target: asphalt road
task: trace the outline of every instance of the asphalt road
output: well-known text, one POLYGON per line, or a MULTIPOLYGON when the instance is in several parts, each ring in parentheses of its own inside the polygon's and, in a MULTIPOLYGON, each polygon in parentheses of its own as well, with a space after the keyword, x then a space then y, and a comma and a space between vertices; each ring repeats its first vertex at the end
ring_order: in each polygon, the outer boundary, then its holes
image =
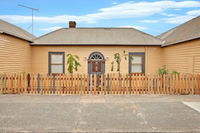
POLYGON ((200 132, 200 108, 200 96, 181 95, 122 95, 98 96, 58 95, 46 96, 36 95, 0 95, 0 132, 200 132), (196 109, 192 107, 196 105, 196 109))

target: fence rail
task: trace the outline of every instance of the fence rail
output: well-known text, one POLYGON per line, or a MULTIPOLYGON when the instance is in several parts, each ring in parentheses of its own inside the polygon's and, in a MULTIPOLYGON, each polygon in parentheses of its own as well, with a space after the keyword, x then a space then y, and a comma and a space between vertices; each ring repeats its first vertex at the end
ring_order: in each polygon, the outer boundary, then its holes
POLYGON ((188 74, 166 75, 143 75, 135 74, 137 75, 121 74, 111 74, 99 75, 77 74, 62 74, 58 75, 40 74, 24 74, 26 73, 18 74, 9 74, 3 73, 5 74, 0 74, 0 94, 83 94, 81 95, 88 94, 104 94, 102 95, 109 94, 200 94, 200 74, 188 74))

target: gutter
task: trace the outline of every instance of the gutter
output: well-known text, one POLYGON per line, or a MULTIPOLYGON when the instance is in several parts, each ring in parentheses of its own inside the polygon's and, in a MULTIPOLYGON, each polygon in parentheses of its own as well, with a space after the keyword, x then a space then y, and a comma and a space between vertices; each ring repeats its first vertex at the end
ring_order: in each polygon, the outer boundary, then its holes
POLYGON ((24 38, 14 34, 8 32, 0 31, 0 33, 12 36, 16 37, 29 42, 32 43, 33 41, 29 39, 24 38))
POLYGON ((36 44, 32 43, 29 45, 34 46, 163 46, 160 44, 148 44, 150 45, 146 44, 36 44))

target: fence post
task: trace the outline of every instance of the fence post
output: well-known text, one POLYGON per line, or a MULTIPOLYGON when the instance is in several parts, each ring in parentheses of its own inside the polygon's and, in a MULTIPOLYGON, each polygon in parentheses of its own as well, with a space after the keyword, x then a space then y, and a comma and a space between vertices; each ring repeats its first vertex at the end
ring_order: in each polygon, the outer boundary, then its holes
POLYGON ((100 90, 101 90, 100 86, 101 88, 101 75, 103 74, 97 74, 97 79, 96 77, 97 81, 97 92, 98 90, 97 94, 101 94, 100 90))
POLYGON ((93 75, 91 73, 89 77, 89 83, 90 81, 89 86, 89 94, 91 94, 92 90, 92 89, 93 83, 92 85, 93 81, 92 83, 93 79, 93 75))
POLYGON ((197 90, 198 90, 197 94, 200 94, 200 74, 199 74, 196 76, 197 80, 197 84, 198 82, 197 86, 197 90))
POLYGON ((38 84, 37 91, 39 94, 40 92, 40 74, 38 72, 37 79, 38 84))
POLYGON ((2 76, 0 72, 0 95, 2 92, 2 84, 1 79, 2 81, 2 76))
POLYGON ((86 76, 87 86, 87 90, 86 94, 89 94, 90 86, 90 75, 88 73, 86 76))
POLYGON ((109 80, 109 75, 108 73, 106 79, 107 83, 106 90, 107 94, 109 94, 110 86, 109 82, 110 78, 109 80))
POLYGON ((94 93, 92 93, 96 95, 97 93, 97 74, 94 74, 94 93))
POLYGON ((164 94, 168 94, 168 93, 165 86, 166 79, 166 75, 164 74, 162 75, 160 75, 161 83, 161 87, 164 93, 164 94))
POLYGON ((132 74, 128 74, 129 76, 129 94, 132 94, 132 74))
POLYGON ((194 91, 193 90, 194 86, 193 82, 194 82, 193 78, 194 74, 191 75, 190 73, 190 80, 189 78, 190 83, 190 87, 191 87, 189 91, 190 94, 190 90, 192 95, 194 91))
POLYGON ((147 81, 145 85, 146 87, 147 85, 147 89, 148 93, 146 94, 150 94, 151 93, 149 85, 149 74, 148 74, 146 75, 145 76, 147 81))
POLYGON ((80 78, 80 92, 79 92, 82 96, 83 86, 82 82, 83 78, 83 75, 81 73, 80 78))
POLYGON ((55 84, 56 77, 57 76, 52 74, 52 76, 51 74, 53 82, 52 91, 54 95, 56 90, 56 84, 55 86, 56 82, 55 84))
POLYGON ((27 88, 26 88, 28 93, 30 93, 31 87, 30 88, 30 83, 31 77, 29 72, 27 75, 27 88))
POLYGON ((3 90, 3 94, 7 93, 6 92, 7 86, 7 76, 5 72, 4 75, 3 87, 4 85, 3 90))
POLYGON ((123 82, 124 88, 124 94, 129 94, 129 74, 125 74, 124 79, 124 84, 123 82))

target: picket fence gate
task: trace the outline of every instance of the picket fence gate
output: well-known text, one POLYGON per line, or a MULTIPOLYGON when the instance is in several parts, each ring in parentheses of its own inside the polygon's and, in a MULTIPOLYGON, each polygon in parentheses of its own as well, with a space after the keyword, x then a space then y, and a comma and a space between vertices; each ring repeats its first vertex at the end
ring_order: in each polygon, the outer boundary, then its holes
POLYGON ((55 75, 49 74, 44 74, 22 73, 15 74, 8 73, 0 74, 0 94, 79 94, 83 95, 92 94, 98 95, 113 94, 200 94, 200 74, 187 74, 153 75, 133 74, 135 75, 128 74, 124 74, 112 73, 99 75, 93 74, 90 75, 86 74, 59 74, 55 75))

